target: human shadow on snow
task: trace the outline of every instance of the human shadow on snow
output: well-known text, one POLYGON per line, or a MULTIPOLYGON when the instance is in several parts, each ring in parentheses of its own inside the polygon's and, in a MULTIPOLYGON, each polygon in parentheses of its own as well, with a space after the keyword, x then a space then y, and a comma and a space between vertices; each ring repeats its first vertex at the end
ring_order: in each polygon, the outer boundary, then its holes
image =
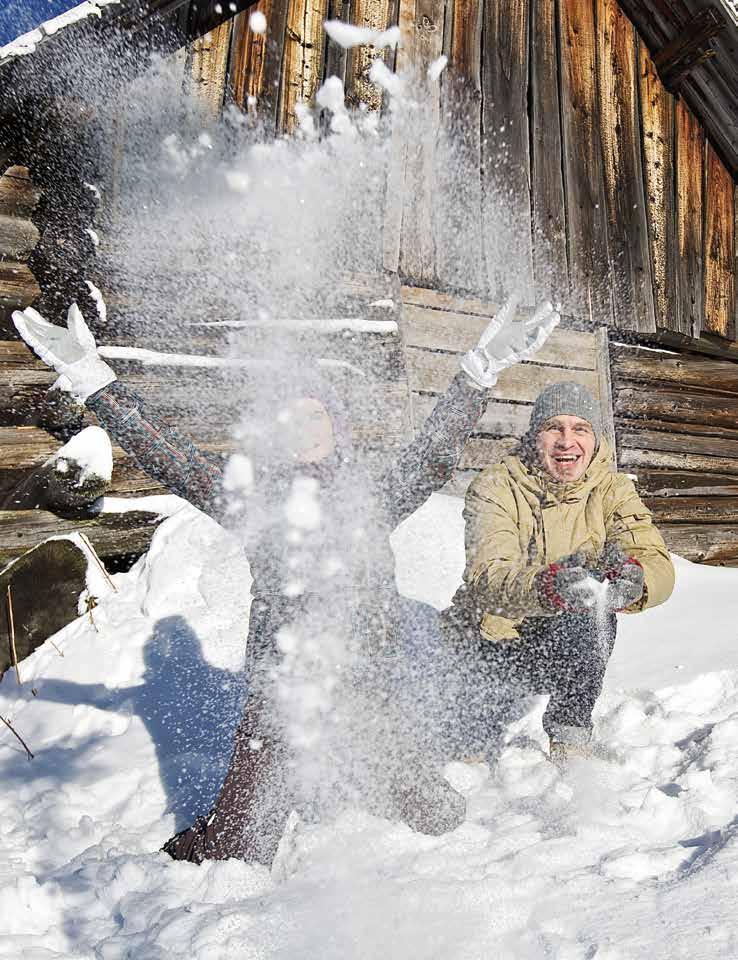
MULTIPOLYGON (((155 747, 161 781, 167 797, 166 812, 175 814, 176 830, 188 825, 196 815, 207 812, 225 775, 231 752, 234 732, 241 715, 246 692, 245 675, 211 665, 204 658, 199 638, 184 617, 177 615, 163 618, 156 623, 144 649, 145 670, 141 683, 112 690, 102 684, 84 684, 63 680, 44 680, 38 698, 74 705, 88 704, 98 709, 124 713, 141 717, 155 747)), ((120 749, 114 736, 109 739, 110 750, 120 749)), ((118 761, 124 765, 127 761, 123 752, 118 761)), ((61 779, 65 779, 63 770, 59 770, 61 779)))

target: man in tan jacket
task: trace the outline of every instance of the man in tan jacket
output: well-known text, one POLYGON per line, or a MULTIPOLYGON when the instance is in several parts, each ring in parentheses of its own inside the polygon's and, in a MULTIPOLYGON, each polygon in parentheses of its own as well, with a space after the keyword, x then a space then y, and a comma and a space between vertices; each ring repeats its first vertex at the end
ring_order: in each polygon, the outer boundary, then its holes
POLYGON ((592 714, 615 638, 617 612, 634 613, 666 601, 673 589, 674 572, 667 548, 628 476, 614 472, 613 451, 602 436, 598 406, 586 387, 570 382, 549 386, 537 398, 520 454, 484 470, 468 489, 464 513, 466 525, 466 567, 463 581, 448 616, 465 663, 482 674, 481 682, 469 684, 470 677, 458 681, 473 694, 465 711, 467 725, 484 752, 495 729, 493 716, 510 718, 513 705, 527 693, 551 694, 543 719, 554 760, 587 750, 592 728, 592 714))

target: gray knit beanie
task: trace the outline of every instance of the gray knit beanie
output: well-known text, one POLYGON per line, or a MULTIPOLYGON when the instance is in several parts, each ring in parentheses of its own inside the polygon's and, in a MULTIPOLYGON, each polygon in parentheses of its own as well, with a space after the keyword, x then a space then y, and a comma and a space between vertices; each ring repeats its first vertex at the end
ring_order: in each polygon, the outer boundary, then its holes
POLYGON ((550 385, 539 394, 533 406, 528 433, 531 437, 535 436, 547 420, 560 415, 576 416, 586 420, 591 424, 598 444, 601 436, 601 417, 598 403, 586 387, 574 381, 567 381, 550 385))

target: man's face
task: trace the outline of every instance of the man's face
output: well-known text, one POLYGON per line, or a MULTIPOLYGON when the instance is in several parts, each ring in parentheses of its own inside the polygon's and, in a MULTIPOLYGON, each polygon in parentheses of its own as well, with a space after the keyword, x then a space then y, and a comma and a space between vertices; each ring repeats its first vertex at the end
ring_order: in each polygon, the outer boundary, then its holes
POLYGON ((536 446, 540 465, 553 480, 563 483, 577 481, 583 476, 593 457, 596 445, 596 438, 591 424, 585 419, 571 415, 560 415, 545 422, 537 435, 536 446))

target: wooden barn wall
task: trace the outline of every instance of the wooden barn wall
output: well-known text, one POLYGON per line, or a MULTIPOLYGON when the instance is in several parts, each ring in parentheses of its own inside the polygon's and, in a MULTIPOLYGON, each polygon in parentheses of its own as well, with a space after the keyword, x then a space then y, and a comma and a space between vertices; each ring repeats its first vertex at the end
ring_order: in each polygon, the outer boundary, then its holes
POLYGON ((738 566, 738 362, 691 353, 649 349, 629 344, 612 342, 611 347, 614 415, 619 444, 619 468, 634 475, 638 488, 652 512, 671 550, 693 561, 738 566))

